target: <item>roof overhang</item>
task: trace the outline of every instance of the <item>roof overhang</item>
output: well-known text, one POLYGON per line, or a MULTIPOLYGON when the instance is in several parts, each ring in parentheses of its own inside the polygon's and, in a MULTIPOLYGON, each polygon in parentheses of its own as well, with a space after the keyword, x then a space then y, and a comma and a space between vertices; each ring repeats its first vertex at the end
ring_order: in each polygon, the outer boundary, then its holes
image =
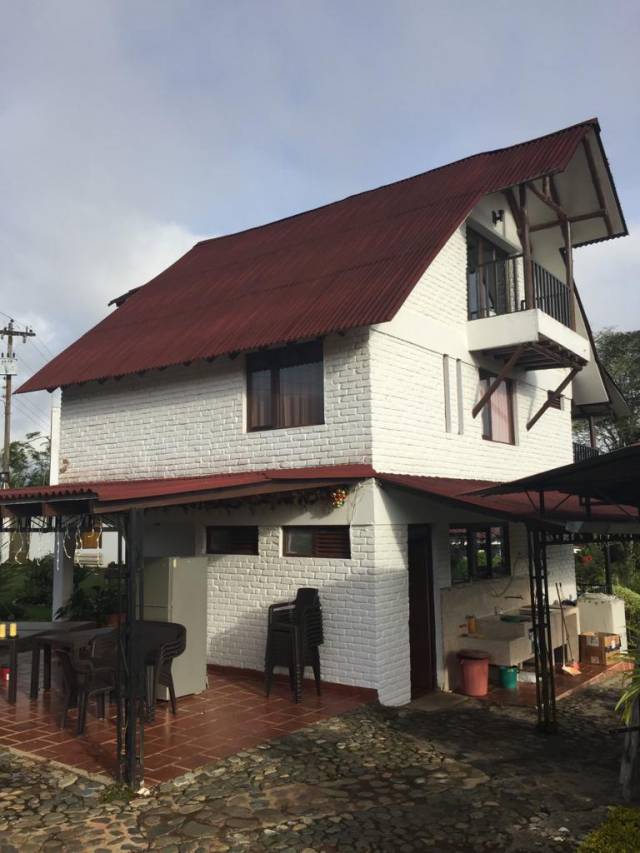
POLYGON ((640 516, 640 442, 618 450, 579 462, 546 471, 510 482, 483 488, 479 494, 490 498, 524 493, 542 495, 557 493, 583 501, 590 512, 607 510, 619 507, 624 513, 637 521, 640 516))
MULTIPOLYGON (((636 526, 640 533, 640 517, 636 506, 606 505, 601 501, 586 506, 579 496, 554 487, 547 489, 543 508, 531 493, 536 490, 528 484, 536 477, 508 484, 459 478, 435 477, 379 472, 369 465, 361 464, 257 471, 189 478, 95 482, 0 491, 0 510, 3 518, 24 518, 90 515, 113 515, 133 509, 149 510, 181 506, 200 507, 230 500, 240 500, 254 496, 313 490, 375 479, 381 484, 410 491, 458 510, 465 510, 491 518, 517 522, 542 524, 559 529, 572 525, 599 525, 607 528, 636 526)), ((537 476, 553 475, 553 470, 537 476)), ((589 460, 583 467, 599 460, 589 460)))

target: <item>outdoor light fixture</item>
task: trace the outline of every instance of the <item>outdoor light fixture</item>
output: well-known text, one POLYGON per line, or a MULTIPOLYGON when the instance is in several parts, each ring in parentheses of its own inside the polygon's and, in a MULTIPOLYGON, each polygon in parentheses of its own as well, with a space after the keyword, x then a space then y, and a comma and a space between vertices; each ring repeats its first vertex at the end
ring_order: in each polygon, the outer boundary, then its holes
POLYGON ((504 222, 504 212, 503 208, 498 210, 492 210, 492 220, 494 225, 500 222, 504 222))

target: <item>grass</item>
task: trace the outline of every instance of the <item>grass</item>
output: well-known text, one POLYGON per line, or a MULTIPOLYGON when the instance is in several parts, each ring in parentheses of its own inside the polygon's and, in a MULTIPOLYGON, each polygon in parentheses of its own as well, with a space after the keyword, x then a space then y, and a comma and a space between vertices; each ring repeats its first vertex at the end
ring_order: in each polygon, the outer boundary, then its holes
POLYGON ((640 853, 640 807, 613 807, 609 811, 606 821, 597 829, 590 833, 578 848, 578 853, 640 853))

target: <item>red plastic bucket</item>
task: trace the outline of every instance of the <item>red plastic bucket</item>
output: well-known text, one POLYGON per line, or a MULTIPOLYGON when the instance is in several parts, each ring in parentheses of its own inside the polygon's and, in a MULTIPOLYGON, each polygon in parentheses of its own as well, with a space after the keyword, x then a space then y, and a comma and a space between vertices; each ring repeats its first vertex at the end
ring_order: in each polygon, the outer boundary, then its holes
POLYGON ((461 683, 461 691, 466 695, 474 697, 481 697, 487 695, 488 691, 489 675, 489 654, 485 652, 473 650, 461 650, 457 655, 460 669, 461 683))

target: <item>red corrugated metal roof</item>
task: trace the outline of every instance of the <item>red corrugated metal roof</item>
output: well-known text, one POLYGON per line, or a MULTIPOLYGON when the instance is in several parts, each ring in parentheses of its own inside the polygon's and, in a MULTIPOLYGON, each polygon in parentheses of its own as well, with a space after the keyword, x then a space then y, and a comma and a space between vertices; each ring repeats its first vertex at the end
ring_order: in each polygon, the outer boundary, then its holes
MULTIPOLYGON (((536 519, 540 517, 534 495, 532 499, 524 492, 488 496, 474 493, 501 485, 497 482, 434 477, 424 477, 412 475, 378 474, 379 478, 386 482, 428 494, 468 509, 474 509, 485 513, 489 512, 515 519, 536 519)), ((578 497, 557 491, 550 491, 545 494, 545 518, 559 522, 574 520, 586 521, 586 511, 578 497)), ((593 505, 591 509, 591 520, 595 522, 612 522, 638 525, 640 520, 629 513, 634 514, 633 507, 628 507, 628 513, 616 506, 601 506, 593 505)))
POLYGON ((44 367, 18 390, 24 392, 114 377, 318 336, 391 320, 416 283, 443 245, 483 195, 546 174, 564 171, 585 134, 599 126, 594 119, 534 140, 491 152, 482 153, 410 178, 260 227, 200 243, 152 281, 131 293, 120 307, 44 367))
POLYGON ((160 496, 175 496, 243 486, 249 486, 271 482, 317 480, 341 478, 354 479, 370 477, 375 474, 370 465, 338 465, 334 466, 316 466, 299 469, 270 469, 261 471, 217 474, 196 477, 114 481, 99 481, 63 484, 52 486, 36 486, 0 491, 0 505, 32 500, 45 502, 57 499, 86 497, 99 502, 129 501, 160 496))
MULTIPOLYGON (((239 487, 247 487, 246 494, 251 494, 251 487, 272 484, 276 487, 280 484, 299 484, 302 489, 308 481, 344 482, 374 477, 382 482, 419 492, 437 500, 443 500, 455 507, 516 520, 534 519, 539 517, 536 507, 524 493, 486 496, 475 493, 500 484, 496 482, 376 472, 370 465, 362 464, 319 466, 298 469, 283 469, 213 475, 200 477, 62 484, 58 486, 35 487, 0 491, 0 507, 27 501, 38 502, 86 498, 97 504, 118 504, 135 505, 135 502, 158 497, 177 500, 187 495, 198 502, 198 495, 239 487)), ((577 498, 556 492, 547 492, 545 518, 554 521, 585 520, 585 510, 577 498)), ((593 506, 591 521, 639 524, 638 519, 616 507, 593 506)))

